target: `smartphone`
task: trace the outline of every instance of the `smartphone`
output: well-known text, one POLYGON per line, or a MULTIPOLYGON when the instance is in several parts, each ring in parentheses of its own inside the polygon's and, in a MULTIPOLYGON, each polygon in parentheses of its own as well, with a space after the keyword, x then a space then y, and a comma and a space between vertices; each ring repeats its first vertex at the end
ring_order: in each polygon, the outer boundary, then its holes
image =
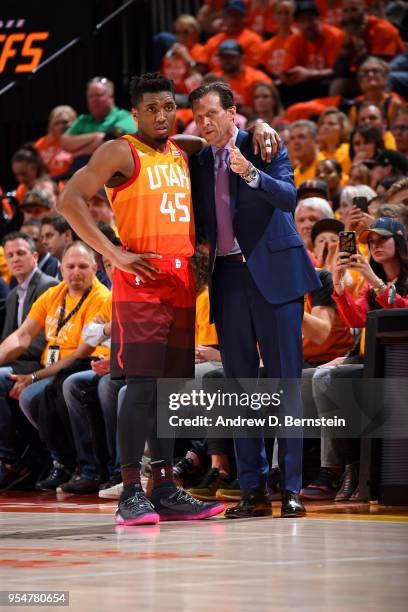
POLYGON ((353 197, 353 205, 362 211, 362 212, 367 213, 368 211, 368 198, 364 196, 353 197))
POLYGON ((353 255, 357 253, 356 232, 354 231, 339 231, 339 251, 349 253, 349 256, 353 255))

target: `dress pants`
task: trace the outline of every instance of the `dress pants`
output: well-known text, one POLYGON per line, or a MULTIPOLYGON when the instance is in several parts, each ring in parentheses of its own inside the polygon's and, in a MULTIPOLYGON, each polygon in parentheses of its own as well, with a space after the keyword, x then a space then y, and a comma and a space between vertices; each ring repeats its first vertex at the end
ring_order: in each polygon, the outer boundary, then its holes
MULTIPOLYGON (((241 262, 223 261, 217 257, 212 282, 212 294, 214 309, 214 315, 220 346, 224 370, 226 378, 258 378, 259 368, 259 358, 258 347, 263 361, 267 378, 297 379, 288 388, 288 394, 284 403, 284 411, 294 417, 301 417, 302 407, 299 381, 302 371, 302 344, 301 327, 304 303, 303 298, 288 303, 275 305, 268 302, 259 291, 245 263, 241 262)), ((242 491, 251 489, 264 490, 269 467, 266 457, 265 446, 263 437, 234 439, 237 464, 238 477, 242 491)), ((283 489, 299 494, 302 484, 302 462, 303 440, 299 438, 278 438, 278 457, 283 489)))

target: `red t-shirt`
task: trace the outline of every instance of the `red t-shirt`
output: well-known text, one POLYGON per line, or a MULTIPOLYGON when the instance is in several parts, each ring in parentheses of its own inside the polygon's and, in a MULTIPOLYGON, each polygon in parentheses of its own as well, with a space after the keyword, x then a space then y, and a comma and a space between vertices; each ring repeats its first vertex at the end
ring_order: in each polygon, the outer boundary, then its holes
POLYGON ((386 20, 371 15, 367 17, 367 25, 364 36, 369 55, 392 57, 404 51, 404 44, 396 27, 386 20))

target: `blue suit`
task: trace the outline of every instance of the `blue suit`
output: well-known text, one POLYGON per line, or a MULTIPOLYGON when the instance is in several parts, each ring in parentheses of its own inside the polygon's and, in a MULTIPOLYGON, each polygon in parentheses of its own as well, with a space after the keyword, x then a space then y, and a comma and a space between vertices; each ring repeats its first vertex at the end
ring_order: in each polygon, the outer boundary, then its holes
MULTIPOLYGON (((230 171, 230 202, 235 236, 245 258, 245 263, 228 261, 216 256, 217 230, 216 225, 214 159, 211 147, 207 147, 189 160, 198 238, 208 241, 210 248, 209 280, 211 315, 216 325, 226 378, 257 378, 259 367, 259 348, 268 378, 301 378, 302 362, 302 343, 301 328, 304 294, 320 286, 320 282, 302 241, 294 225, 292 213, 296 205, 296 189, 293 182, 293 174, 286 148, 282 148, 269 164, 253 153, 252 135, 240 130, 235 143, 244 156, 260 170, 260 181, 256 189, 250 188, 239 175, 230 171)), ((242 490, 264 490, 268 469, 263 438, 235 439, 239 482, 242 490)), ((302 454, 302 439, 280 439, 279 444, 279 461, 282 477, 282 488, 297 493, 301 490, 302 454)), ((301 414, 300 391, 295 390, 285 408, 293 417, 301 414)))

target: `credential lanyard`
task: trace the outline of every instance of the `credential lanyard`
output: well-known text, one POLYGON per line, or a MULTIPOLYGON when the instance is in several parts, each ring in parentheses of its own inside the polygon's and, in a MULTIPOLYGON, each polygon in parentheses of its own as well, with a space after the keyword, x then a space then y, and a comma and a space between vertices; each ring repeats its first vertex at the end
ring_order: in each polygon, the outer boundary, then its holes
POLYGON ((72 311, 64 318, 65 314, 66 305, 66 301, 68 290, 65 294, 61 308, 57 325, 56 334, 56 339, 60 332, 63 327, 79 310, 91 291, 92 287, 88 287, 88 289, 84 293, 78 303, 72 311))

